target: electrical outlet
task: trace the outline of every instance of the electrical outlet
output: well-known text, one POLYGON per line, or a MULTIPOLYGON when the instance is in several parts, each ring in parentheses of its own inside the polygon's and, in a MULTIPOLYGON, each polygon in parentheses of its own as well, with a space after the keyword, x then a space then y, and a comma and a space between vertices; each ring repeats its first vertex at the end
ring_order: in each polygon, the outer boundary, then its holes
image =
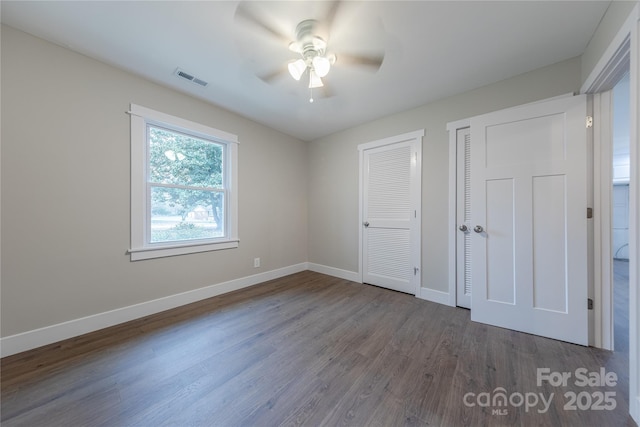
POLYGON ((260 267, 260 258, 254 258, 254 268, 256 268, 260 267))

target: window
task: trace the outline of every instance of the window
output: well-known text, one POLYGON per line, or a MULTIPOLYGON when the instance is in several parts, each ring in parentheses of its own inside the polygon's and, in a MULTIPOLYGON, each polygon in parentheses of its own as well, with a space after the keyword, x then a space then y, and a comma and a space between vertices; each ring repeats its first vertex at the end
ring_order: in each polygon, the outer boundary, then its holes
POLYGON ((237 247, 237 136, 196 123, 132 104, 130 113, 131 117, 131 248, 131 261, 237 247))

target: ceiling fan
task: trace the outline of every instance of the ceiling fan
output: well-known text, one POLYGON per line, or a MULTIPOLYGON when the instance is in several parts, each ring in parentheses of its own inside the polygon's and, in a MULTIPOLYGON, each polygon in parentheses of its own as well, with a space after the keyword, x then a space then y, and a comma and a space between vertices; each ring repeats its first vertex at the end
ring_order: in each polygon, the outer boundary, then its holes
POLYGON ((370 55, 341 53, 338 55, 328 48, 328 40, 338 11, 342 2, 337 0, 327 3, 330 7, 321 22, 315 19, 306 19, 298 23, 294 31, 295 40, 261 17, 244 2, 240 3, 236 11, 236 16, 274 37, 295 55, 286 63, 286 67, 279 67, 274 71, 258 76, 269 84, 279 76, 289 74, 294 80, 307 82, 310 94, 309 101, 314 102, 313 89, 322 88, 325 96, 330 96, 330 92, 327 88, 327 84, 322 79, 327 77, 333 65, 356 65, 365 66, 377 71, 383 63, 384 53, 370 55), (327 35, 327 39, 320 36, 322 28, 327 35))
MULTIPOLYGON (((299 59, 288 62, 288 70, 291 76, 296 80, 300 80, 305 73, 308 74, 309 82, 308 86, 311 90, 315 88, 323 87, 322 78, 328 74, 332 65, 336 63, 337 55, 327 53, 327 43, 319 36, 314 31, 317 26, 317 20, 309 19, 299 23, 296 28, 296 41, 289 43, 289 50, 300 55, 299 59)), ((312 96, 309 102, 313 102, 312 96)))

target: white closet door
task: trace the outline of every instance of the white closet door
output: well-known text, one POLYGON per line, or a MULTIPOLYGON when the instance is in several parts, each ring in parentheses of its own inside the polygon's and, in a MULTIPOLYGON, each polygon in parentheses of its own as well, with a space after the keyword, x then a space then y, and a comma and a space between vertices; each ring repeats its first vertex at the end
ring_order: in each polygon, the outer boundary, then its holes
POLYGON ((417 139, 412 139, 368 149, 362 151, 363 204, 362 259, 363 282, 415 295, 419 287, 419 233, 416 202, 419 197, 420 178, 417 167, 418 160, 417 139))
POLYGON ((470 191, 471 179, 470 173, 471 161, 470 155, 471 143, 470 127, 457 130, 456 140, 457 150, 457 186, 456 221, 458 228, 456 243, 456 284, 457 288, 456 299, 456 305, 462 307, 471 309, 471 229, 473 228, 471 224, 471 195, 470 191))

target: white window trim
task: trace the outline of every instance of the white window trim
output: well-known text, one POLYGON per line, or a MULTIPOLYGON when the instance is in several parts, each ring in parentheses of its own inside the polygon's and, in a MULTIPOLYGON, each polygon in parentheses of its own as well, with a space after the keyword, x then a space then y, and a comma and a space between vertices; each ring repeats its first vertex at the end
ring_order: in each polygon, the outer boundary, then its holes
POLYGON ((128 251, 133 261, 210 251, 237 248, 239 244, 238 231, 238 175, 237 171, 238 151, 238 136, 197 123, 153 110, 139 105, 131 104, 129 113, 131 117, 131 247, 128 251), (147 215, 146 174, 147 141, 146 136, 148 123, 157 124, 163 124, 191 135, 200 136, 204 138, 225 144, 227 148, 225 161, 226 177, 230 190, 227 194, 227 207, 225 223, 226 229, 225 238, 148 244, 146 234, 147 215))

